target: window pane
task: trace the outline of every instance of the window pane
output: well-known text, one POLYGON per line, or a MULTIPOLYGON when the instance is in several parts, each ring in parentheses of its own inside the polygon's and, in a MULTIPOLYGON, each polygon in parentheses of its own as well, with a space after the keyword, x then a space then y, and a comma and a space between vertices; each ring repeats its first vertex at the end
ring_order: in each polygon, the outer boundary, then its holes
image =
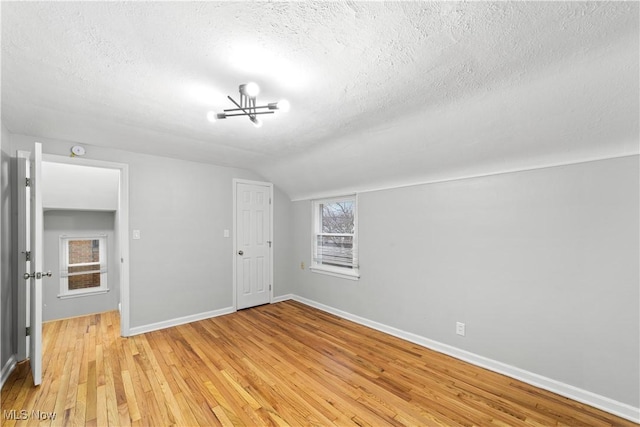
POLYGON ((91 240, 69 240, 69 264, 75 264, 96 262, 100 261, 99 247, 100 247, 98 238, 91 240))
POLYGON ((94 273, 90 274, 85 274, 73 276, 68 276, 68 286, 69 290, 85 289, 90 288, 100 287, 100 273, 94 273))
POLYGON ((353 236, 329 236, 317 235, 317 262, 326 265, 330 265, 353 268, 353 236))
POLYGON ((68 268, 68 273, 74 273, 89 272, 96 271, 96 272, 100 271, 100 265, 101 264, 97 263, 95 264, 83 266, 71 267, 68 268))
POLYGON ((321 233, 333 233, 354 234, 354 201, 344 201, 342 202, 320 204, 321 216, 321 233))

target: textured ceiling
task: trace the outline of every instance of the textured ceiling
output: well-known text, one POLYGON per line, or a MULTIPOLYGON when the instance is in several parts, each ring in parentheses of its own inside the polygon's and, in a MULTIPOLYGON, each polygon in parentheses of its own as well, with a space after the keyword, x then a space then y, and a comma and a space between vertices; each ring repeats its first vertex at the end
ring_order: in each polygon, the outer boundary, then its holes
POLYGON ((639 3, 633 2, 187 2, 2 2, 2 122, 12 132, 252 169, 282 188, 293 198, 358 190, 638 152, 639 3), (209 123, 205 113, 232 107, 226 96, 237 98, 237 85, 254 80, 263 88, 258 101, 270 102, 285 98, 292 103, 292 111, 264 117, 264 126, 256 130, 245 117, 209 123))

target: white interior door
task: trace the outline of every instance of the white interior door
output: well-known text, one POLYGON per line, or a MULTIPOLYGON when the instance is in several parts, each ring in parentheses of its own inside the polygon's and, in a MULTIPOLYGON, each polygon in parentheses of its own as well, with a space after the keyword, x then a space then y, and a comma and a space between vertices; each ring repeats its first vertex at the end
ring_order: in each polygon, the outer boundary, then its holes
POLYGON ((35 143, 29 158, 30 173, 29 184, 30 200, 29 205, 30 221, 24 221, 27 228, 26 237, 29 241, 30 263, 30 269, 25 272, 24 278, 29 284, 29 293, 28 298, 30 335, 29 340, 29 355, 34 385, 39 385, 42 381, 42 278, 47 276, 42 273, 43 258, 43 213, 41 187, 41 177, 42 148, 40 143, 35 143))
POLYGON ((271 211, 272 185, 268 183, 255 183, 236 181, 235 196, 236 200, 235 209, 235 241, 236 259, 235 266, 236 308, 241 309, 271 302, 271 276, 272 265, 271 248, 272 244, 271 221, 271 211))
POLYGON ((18 300, 17 315, 17 329, 18 333, 17 352, 16 356, 18 361, 22 361, 29 357, 29 338, 26 333, 27 329, 30 325, 29 294, 30 281, 22 279, 25 275, 25 273, 30 274, 31 270, 30 251, 31 245, 29 231, 31 226, 30 197, 30 186, 27 184, 30 179, 30 172, 29 161, 30 153, 25 151, 18 151, 16 156, 17 166, 17 181, 15 187, 17 195, 17 215, 18 225, 17 229, 18 237, 18 281, 19 285, 17 291, 18 300))

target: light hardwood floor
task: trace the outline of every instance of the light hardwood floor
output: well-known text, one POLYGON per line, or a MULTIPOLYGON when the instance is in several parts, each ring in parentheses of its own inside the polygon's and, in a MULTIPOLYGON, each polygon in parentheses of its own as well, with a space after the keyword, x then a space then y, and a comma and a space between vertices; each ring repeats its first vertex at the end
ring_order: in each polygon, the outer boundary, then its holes
POLYGON ((27 362, 20 364, 7 381, 1 393, 3 417, 2 426, 24 425, 155 426, 275 425, 406 426, 456 426, 487 425, 511 426, 560 425, 581 426, 637 425, 595 409, 345 320, 293 301, 287 301, 129 338, 119 338, 118 314, 111 312, 52 322, 44 325, 44 373, 42 386, 33 387, 27 362))

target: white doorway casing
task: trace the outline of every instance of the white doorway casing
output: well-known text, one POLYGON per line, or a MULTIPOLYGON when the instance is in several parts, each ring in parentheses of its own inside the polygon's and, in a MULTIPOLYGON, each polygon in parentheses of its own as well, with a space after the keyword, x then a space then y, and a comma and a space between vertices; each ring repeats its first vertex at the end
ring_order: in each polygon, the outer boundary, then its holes
POLYGON ((273 297, 273 183, 234 179, 233 184, 233 289, 234 309, 241 309, 272 302, 273 297))

